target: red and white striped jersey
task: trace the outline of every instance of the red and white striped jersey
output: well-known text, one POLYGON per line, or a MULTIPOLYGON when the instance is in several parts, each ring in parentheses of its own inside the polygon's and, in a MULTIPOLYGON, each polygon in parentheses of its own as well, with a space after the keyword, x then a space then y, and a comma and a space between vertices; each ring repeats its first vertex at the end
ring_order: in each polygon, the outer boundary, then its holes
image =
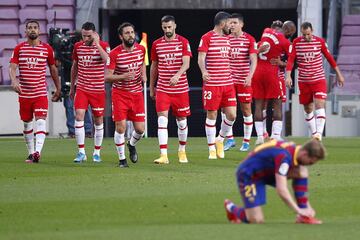
POLYGON ((183 63, 182 59, 184 55, 185 56, 192 56, 192 55, 189 43, 187 39, 181 36, 176 34, 175 38, 169 41, 162 37, 153 42, 151 53, 151 61, 158 61, 158 72, 157 91, 163 92, 171 94, 188 92, 189 90, 187 77, 186 72, 182 74, 176 86, 170 86, 169 83, 170 79, 179 71, 183 63))
POLYGON ((107 68, 113 70, 115 75, 119 75, 130 72, 135 72, 135 78, 130 80, 121 80, 113 83, 113 88, 131 92, 141 92, 143 89, 141 76, 142 72, 141 70, 143 66, 144 62, 145 55, 146 49, 141 45, 135 43, 132 51, 127 50, 121 45, 118 46, 110 52, 109 57, 109 61, 107 64, 107 68))
MULTIPOLYGON (((98 49, 95 45, 86 46, 85 42, 81 41, 76 43, 74 47, 72 59, 77 61, 78 71, 77 77, 78 79, 77 84, 77 88, 87 92, 101 92, 105 91, 104 80, 104 74, 105 66, 104 62, 101 57, 100 53, 98 49)), ((107 42, 101 41, 100 42, 101 47, 108 53, 110 52, 110 48, 107 42)))
POLYGON ((250 72, 250 57, 249 59, 250 54, 257 53, 257 47, 255 39, 249 34, 243 31, 243 34, 237 37, 231 35, 229 36, 230 40, 231 49, 230 62, 231 76, 235 84, 244 84, 246 78, 250 72))
POLYGON ((295 59, 296 59, 298 66, 299 75, 298 76, 298 82, 303 82, 308 83, 315 82, 321 80, 325 80, 325 76, 323 66, 322 54, 324 55, 332 67, 334 68, 337 66, 335 61, 328 49, 324 39, 313 35, 311 42, 307 42, 303 36, 294 39, 290 52, 286 69, 288 71, 292 70, 295 59))
POLYGON ((230 68, 230 59, 231 49, 229 37, 220 35, 213 31, 209 31, 209 32, 203 35, 200 41, 198 49, 199 52, 206 52, 206 68, 211 78, 206 82, 204 82, 204 85, 209 86, 221 86, 232 85, 233 81, 231 77, 230 68))
POLYGON ((259 44, 258 45, 259 47, 263 45, 267 45, 270 47, 265 51, 259 54, 258 61, 258 65, 262 65, 264 64, 270 66, 268 67, 273 67, 270 61, 272 58, 276 58, 280 57, 280 55, 284 53, 287 55, 289 54, 290 41, 289 40, 285 38, 284 34, 275 30, 270 28, 266 28, 263 33, 259 44))
POLYGON ((41 96, 47 96, 46 83, 45 77, 46 71, 46 66, 55 64, 54 54, 53 50, 50 45, 42 42, 41 41, 39 45, 35 46, 30 45, 28 42, 22 42, 16 46, 14 50, 11 58, 9 63, 14 63, 18 65, 19 69, 19 81, 22 93, 18 96, 24 98, 33 98, 41 96))

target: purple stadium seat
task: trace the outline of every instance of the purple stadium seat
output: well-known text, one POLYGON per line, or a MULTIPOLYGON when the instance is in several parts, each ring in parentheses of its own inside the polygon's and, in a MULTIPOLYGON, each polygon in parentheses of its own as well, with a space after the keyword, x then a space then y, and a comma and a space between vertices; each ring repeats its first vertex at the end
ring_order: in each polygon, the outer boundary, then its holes
POLYGON ((19 0, 19 5, 22 7, 20 8, 24 8, 32 6, 46 6, 46 0, 19 0))
POLYGON ((337 63, 343 65, 349 65, 360 64, 360 57, 357 55, 347 55, 343 54, 345 55, 339 55, 337 59, 337 63))
POLYGON ((342 36, 340 40, 340 45, 339 43, 340 48, 342 46, 360 46, 360 36, 355 36, 357 37, 351 36, 342 36))
POLYGON ((1 21, 0 22, 0 31, 1 35, 19 35, 18 24, 18 20, 3 20, 1 21))
POLYGON ((358 26, 344 26, 342 29, 341 35, 344 36, 360 36, 360 25, 358 26))
POLYGON ((70 7, 71 8, 67 8, 56 10, 47 10, 46 14, 47 16, 48 23, 50 23, 54 21, 55 13, 56 11, 56 20, 69 20, 73 21, 74 19, 74 9, 70 7))
POLYGON ((360 73, 360 64, 346 65, 338 64, 340 65, 338 65, 341 71, 359 71, 360 73))
POLYGON ((0 39, 0 55, 4 57, 11 56, 13 50, 17 44, 17 40, 13 38, 6 38, 4 39, 0 39))
POLYGON ((341 48, 340 46, 339 55, 345 54, 349 54, 352 55, 356 54, 360 55, 360 46, 342 46, 341 48))
POLYGON ((17 6, 11 6, 9 7, 0 7, 0 19, 18 19, 18 11, 19 11, 17 6))
POLYGON ((47 3, 48 9, 52 9, 55 6, 71 6, 75 7, 75 0, 47 0, 47 3))
MULTIPOLYGON (((60 21, 56 21, 56 26, 57 28, 68 29, 71 31, 75 30, 74 29, 74 22, 72 21, 64 21, 58 20, 60 21)), ((48 32, 49 30, 49 29, 54 27, 54 26, 53 22, 52 24, 48 24, 47 27, 48 32)))
MULTIPOLYGON (((40 29, 40 34, 47 34, 47 32, 46 25, 47 27, 46 21, 42 20, 41 22, 39 19, 38 23, 39 21, 40 29)), ((25 33, 26 24, 25 23, 18 25, 19 30, 19 34, 20 33, 22 38, 24 38, 26 36, 25 33)))
POLYGON ((19 19, 21 23, 25 23, 27 20, 31 19, 42 20, 46 20, 46 11, 42 8, 26 8, 28 9, 23 9, 19 10, 19 19))
POLYGON ((17 0, 5 0, 7 1, 2 1, 1 4, 1 6, 19 6, 19 1, 17 0))
POLYGON ((348 15, 344 16, 342 24, 344 25, 342 26, 349 25, 360 25, 360 15, 348 15))
POLYGON ((1 74, 2 81, 1 84, 4 85, 8 85, 10 84, 9 69, 9 58, 7 57, 0 57, 1 74))

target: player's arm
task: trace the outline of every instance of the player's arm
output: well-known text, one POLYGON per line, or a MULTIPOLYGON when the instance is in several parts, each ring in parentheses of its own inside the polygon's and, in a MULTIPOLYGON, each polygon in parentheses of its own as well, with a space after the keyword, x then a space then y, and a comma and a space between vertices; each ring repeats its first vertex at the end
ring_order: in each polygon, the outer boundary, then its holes
POLYGON ((21 88, 19 82, 19 81, 16 77, 16 71, 18 64, 14 63, 11 62, 9 68, 9 76, 11 80, 11 85, 14 91, 18 93, 19 94, 21 94, 21 88))
POLYGON ((92 38, 93 36, 95 46, 98 48, 99 52, 103 62, 105 63, 107 61, 108 55, 108 54, 105 49, 101 46, 100 42, 100 38, 98 33, 97 32, 93 32, 92 38))
POLYGON ((291 74, 293 66, 295 61, 296 55, 296 50, 294 44, 296 43, 293 43, 293 45, 290 45, 288 53, 288 60, 286 65, 286 69, 285 82, 287 87, 292 87, 292 81, 291 74))
POLYGON ((344 84, 345 80, 339 68, 336 63, 336 62, 333 57, 330 53, 330 52, 327 47, 325 41, 322 41, 322 46, 321 50, 323 54, 331 66, 335 71, 337 76, 337 83, 341 88, 344 84))
POLYGON ((58 101, 60 99, 61 95, 61 87, 58 72, 57 66, 54 64, 50 64, 52 65, 49 65, 50 70, 50 74, 52 78, 56 89, 55 92, 54 92, 51 100, 54 102, 58 101))
POLYGON ((150 67, 150 87, 149 85, 150 91, 150 96, 154 101, 155 99, 155 84, 157 80, 158 74, 158 61, 153 60, 150 67))
POLYGON ((143 83, 146 83, 147 82, 147 78, 146 65, 144 61, 143 64, 141 68, 141 76, 143 83))
POLYGON ((255 53, 253 53, 249 56, 251 64, 250 65, 250 71, 248 76, 246 77, 245 82, 245 86, 251 86, 251 82, 252 78, 257 66, 257 54, 255 53))
POLYGON ((72 64, 71 71, 71 77, 70 94, 70 98, 73 99, 74 99, 75 93, 75 88, 77 76, 78 70, 78 62, 75 60, 74 59, 72 64))
POLYGON ((207 53, 205 52, 199 51, 198 54, 198 64, 202 74, 203 81, 207 82, 210 78, 210 76, 206 68, 205 60, 206 58, 207 53))
POLYGON ((175 86, 177 83, 182 74, 186 72, 189 68, 190 64, 190 56, 183 56, 182 59, 182 65, 181 67, 175 75, 171 78, 169 82, 171 86, 175 86))
POLYGON ((123 74, 117 75, 118 74, 114 74, 115 69, 106 69, 105 72, 105 81, 111 83, 120 81, 125 80, 130 80, 135 78, 136 74, 133 72, 127 72, 123 74))

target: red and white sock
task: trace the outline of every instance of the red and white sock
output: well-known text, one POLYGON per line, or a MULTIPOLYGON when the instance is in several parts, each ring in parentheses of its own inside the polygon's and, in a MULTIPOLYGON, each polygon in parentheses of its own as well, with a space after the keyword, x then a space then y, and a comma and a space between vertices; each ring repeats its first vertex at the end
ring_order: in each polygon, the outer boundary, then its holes
MULTIPOLYGON (((228 133, 226 137, 227 139, 232 140, 234 139, 233 133, 233 129, 231 128, 228 133)), ((222 120, 223 122, 226 118, 226 116, 222 111, 221 113, 222 120)))
POLYGON ((140 141, 144 134, 143 133, 141 134, 137 133, 134 129, 133 131, 129 142, 131 146, 134 146, 140 141))
POLYGON ((216 120, 213 120, 206 118, 205 126, 205 130, 207 138, 208 146, 210 151, 216 150, 215 146, 216 130, 216 120))
POLYGON ((271 138, 277 140, 281 140, 281 134, 282 130, 283 122, 278 120, 274 120, 272 124, 272 131, 271 138))
POLYGON ((23 134, 27 148, 29 154, 33 154, 34 152, 34 137, 33 126, 33 122, 31 121, 29 122, 22 122, 24 123, 24 127, 23 134))
POLYGON ((79 121, 75 120, 75 136, 78 147, 79 152, 85 154, 85 134, 84 125, 84 121, 79 121))
POLYGON ((115 130, 114 137, 114 143, 115 141, 116 149, 118 154, 119 160, 122 160, 126 158, 125 155, 125 138, 124 133, 121 134, 116 131, 115 130))
POLYGON ((231 130, 233 125, 235 121, 231 121, 226 118, 222 121, 221 126, 221 128, 219 134, 218 138, 217 136, 217 141, 219 141, 223 142, 225 137, 228 136, 229 131, 231 130))
POLYGON ((243 125, 244 129, 244 137, 243 141, 245 142, 249 142, 251 137, 253 126, 253 115, 251 115, 247 117, 245 116, 243 116, 244 121, 243 125))
POLYGON ((313 135, 317 132, 316 127, 316 122, 314 114, 314 112, 312 112, 308 113, 304 112, 305 120, 308 126, 308 128, 311 133, 311 135, 313 135))
POLYGON ((103 123, 99 125, 94 125, 95 130, 94 135, 94 154, 100 155, 100 152, 103 139, 104 131, 103 123))
POLYGON ((325 109, 323 108, 315 110, 316 120, 316 129, 317 133, 321 133, 319 134, 323 135, 324 128, 325 126, 326 118, 325 109))
POLYGON ((167 154, 168 133, 168 128, 167 130, 168 122, 168 118, 164 116, 159 116, 158 119, 158 138, 160 150, 161 155, 162 154, 167 154))
POLYGON ((35 125, 36 123, 36 138, 35 143, 36 141, 35 150, 35 151, 41 153, 44 143, 46 135, 46 120, 42 119, 37 119, 35 125))
POLYGON ((185 151, 186 144, 188 135, 188 132, 187 119, 183 119, 185 120, 176 121, 177 123, 178 128, 178 132, 179 146, 178 151, 185 151))

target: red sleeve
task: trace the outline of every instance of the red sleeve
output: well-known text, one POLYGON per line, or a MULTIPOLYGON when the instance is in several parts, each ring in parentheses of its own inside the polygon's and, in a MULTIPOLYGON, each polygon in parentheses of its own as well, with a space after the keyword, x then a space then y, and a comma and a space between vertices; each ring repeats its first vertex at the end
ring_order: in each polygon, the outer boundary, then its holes
POLYGON ((286 71, 292 71, 292 70, 296 56, 296 47, 295 49, 296 42, 294 41, 292 45, 289 46, 288 57, 286 68, 286 71))
POLYGON ((77 61, 78 61, 77 49, 79 45, 79 44, 76 43, 73 50, 72 56, 72 60, 77 61))
POLYGON ((182 51, 183 56, 188 56, 192 57, 192 54, 190 45, 187 39, 183 38, 182 40, 183 48, 183 53, 182 51))
POLYGON ((106 68, 109 69, 114 70, 116 68, 116 64, 117 52, 118 54, 117 49, 115 49, 111 51, 109 55, 109 60, 106 65, 106 68))
POLYGON ((210 38, 207 34, 203 36, 202 37, 199 44, 198 51, 201 52, 208 52, 209 45, 210 41, 210 38))
POLYGON ((108 43, 104 41, 101 41, 101 46, 109 55, 110 51, 110 47, 108 43))
POLYGON ((54 65, 55 63, 54 51, 53 50, 51 46, 49 45, 47 45, 48 52, 48 56, 47 61, 48 61, 48 65, 54 65))
POLYGON ((255 39, 254 39, 250 34, 248 38, 250 43, 249 48, 249 54, 258 53, 257 46, 255 39))
POLYGON ((333 69, 334 68, 338 65, 337 64, 330 52, 324 39, 321 39, 321 50, 323 54, 333 69))
POLYGON ((151 61, 158 61, 158 58, 156 50, 157 41, 156 41, 154 42, 153 43, 151 49, 151 57, 150 55, 151 61))
POLYGON ((17 45, 14 50, 11 57, 10 62, 11 63, 19 64, 19 57, 20 45, 17 45))

